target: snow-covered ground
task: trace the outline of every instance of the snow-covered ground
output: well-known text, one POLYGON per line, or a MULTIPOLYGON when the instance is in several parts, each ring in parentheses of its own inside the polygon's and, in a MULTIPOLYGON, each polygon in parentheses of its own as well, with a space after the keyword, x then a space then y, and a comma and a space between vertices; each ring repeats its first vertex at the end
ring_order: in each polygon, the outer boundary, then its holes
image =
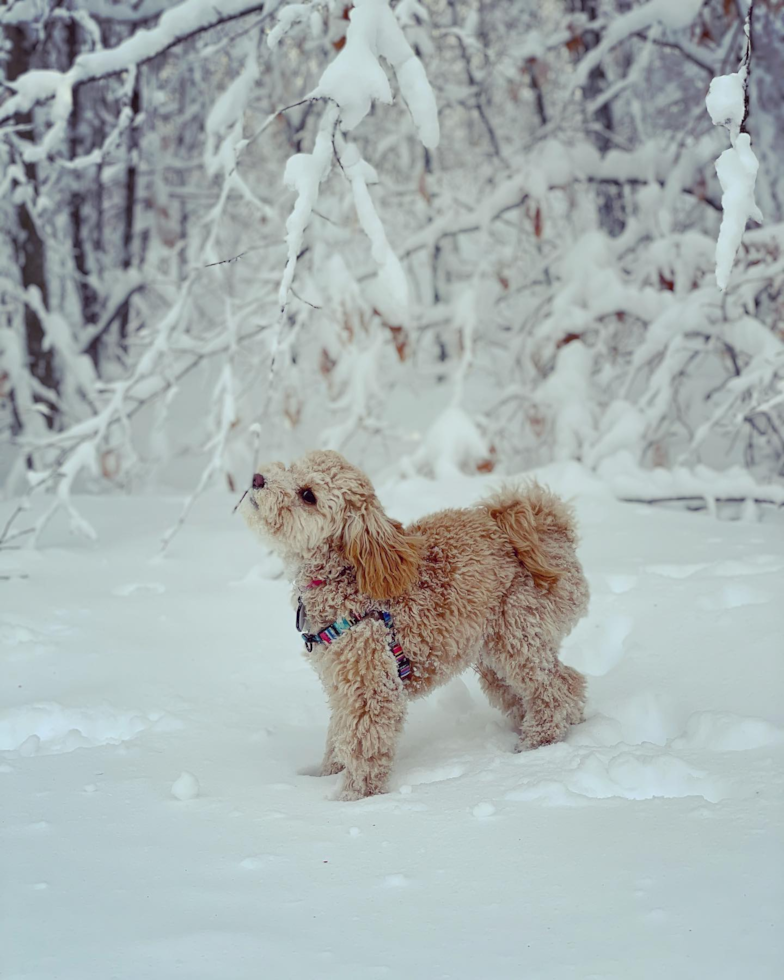
MULTIPOLYGON (((549 471, 551 486, 576 498, 584 536, 582 554, 593 589, 592 611, 568 643, 564 658, 590 675, 588 719, 562 744, 517 756, 508 724, 485 701, 470 675, 412 707, 389 795, 353 804, 333 801, 339 777, 318 779, 306 774, 321 758, 327 715, 321 688, 300 653, 285 582, 222 495, 203 499, 163 560, 155 558, 162 532, 180 511, 176 498, 101 498, 81 502, 101 536, 95 545, 72 538, 55 522, 42 549, 0 554, 0 573, 29 575, 0 582, 0 922, 0 970, 5 980, 187 980, 430 978, 513 980, 768 979, 782 975, 782 842, 784 526, 746 523, 617 503, 572 465, 549 471)), ((402 518, 477 498, 490 481, 455 478, 441 483, 407 480, 381 494, 391 513, 402 518)))

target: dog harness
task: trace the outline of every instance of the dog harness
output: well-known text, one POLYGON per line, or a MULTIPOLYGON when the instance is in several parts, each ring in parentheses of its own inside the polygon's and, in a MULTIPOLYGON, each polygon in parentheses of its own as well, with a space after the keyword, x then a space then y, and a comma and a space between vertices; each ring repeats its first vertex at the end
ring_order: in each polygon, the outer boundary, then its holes
MULTIPOLYGON (((352 614, 330 624, 316 634, 301 632, 306 623, 306 615, 303 602, 300 595, 296 617, 296 628, 300 633, 309 653, 315 645, 328 645, 364 620, 375 619, 384 623, 388 631, 388 645, 396 661, 398 676, 404 681, 411 673, 410 660, 405 656, 401 646, 396 640, 394 632, 394 624, 391 614, 382 610, 372 610, 362 615, 352 614)), ((314 580, 308 588, 323 584, 322 580, 314 580)))

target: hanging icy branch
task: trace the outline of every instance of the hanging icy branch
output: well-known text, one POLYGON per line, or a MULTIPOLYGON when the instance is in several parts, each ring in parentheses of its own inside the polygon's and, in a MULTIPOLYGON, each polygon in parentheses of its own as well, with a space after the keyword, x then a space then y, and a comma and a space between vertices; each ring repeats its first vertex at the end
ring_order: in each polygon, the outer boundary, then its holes
POLYGON ((363 159, 355 145, 348 142, 341 153, 340 160, 343 170, 351 183, 355 208, 361 226, 371 244, 371 253, 378 269, 376 301, 391 320, 398 323, 404 321, 408 314, 408 286, 404 270, 397 256, 390 246, 382 223, 375 208, 367 185, 379 181, 375 169, 363 159))
MULTIPOLYGON (((414 54, 387 0, 357 0, 351 12, 345 44, 336 58, 324 71, 318 84, 307 98, 327 101, 312 154, 298 153, 288 161, 283 182, 297 192, 297 201, 287 224, 287 260, 280 286, 279 297, 281 312, 285 310, 306 228, 318 200, 319 188, 330 172, 337 126, 349 132, 364 119, 375 100, 391 105, 393 98, 387 75, 379 60, 383 57, 394 70, 402 96, 410 111, 420 140, 428 149, 437 146, 440 134, 435 97, 420 59, 414 54)), ((367 189, 367 182, 377 180, 375 172, 354 147, 349 147, 341 165, 350 181, 360 224, 370 240, 374 258, 388 284, 399 312, 407 306, 407 287, 402 266, 390 247, 367 189)), ((278 44, 281 36, 307 14, 306 5, 297 4, 283 9, 278 26, 267 39, 271 48, 278 44)))
POLYGON ((279 290, 279 302, 282 309, 286 306, 305 232, 318 199, 319 185, 328 176, 332 162, 334 130, 338 114, 338 107, 331 103, 323 114, 313 152, 296 154, 288 160, 283 178, 286 185, 297 192, 296 203, 286 223, 287 260, 279 290))
POLYGON ((716 248, 716 279, 719 287, 723 292, 727 287, 732 266, 748 220, 752 219, 762 223, 762 215, 755 201, 754 192, 759 163, 752 149, 749 133, 742 131, 748 112, 751 53, 751 20, 753 9, 752 1, 744 25, 746 40, 744 54, 738 72, 712 79, 706 102, 707 109, 714 124, 726 126, 730 135, 731 147, 724 151, 716 162, 716 170, 722 189, 723 217, 716 248))

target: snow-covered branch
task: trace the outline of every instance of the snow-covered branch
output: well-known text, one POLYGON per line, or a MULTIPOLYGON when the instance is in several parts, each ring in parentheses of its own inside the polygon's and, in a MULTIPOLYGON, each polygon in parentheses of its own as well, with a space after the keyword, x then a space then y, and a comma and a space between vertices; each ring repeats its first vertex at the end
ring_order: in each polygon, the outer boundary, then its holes
POLYGON ((716 170, 722 189, 723 218, 716 249, 716 281, 722 291, 727 288, 732 266, 749 219, 762 223, 762 214, 755 201, 754 193, 759 163, 751 147, 751 137, 744 129, 749 109, 749 87, 752 55, 751 22, 754 4, 752 0, 744 23, 745 47, 742 62, 737 72, 713 79, 706 99, 706 106, 714 124, 725 126, 729 131, 731 146, 722 153, 716 163, 716 170))
POLYGON ((273 15, 281 0, 221 0, 220 5, 211 0, 183 0, 175 6, 165 10, 154 27, 139 29, 116 47, 80 55, 67 72, 44 69, 30 71, 9 86, 14 94, 0 105, 0 123, 27 112, 39 103, 54 100, 54 117, 59 121, 68 115, 73 102, 73 88, 86 83, 123 73, 148 62, 174 47, 218 26, 252 14, 273 15))

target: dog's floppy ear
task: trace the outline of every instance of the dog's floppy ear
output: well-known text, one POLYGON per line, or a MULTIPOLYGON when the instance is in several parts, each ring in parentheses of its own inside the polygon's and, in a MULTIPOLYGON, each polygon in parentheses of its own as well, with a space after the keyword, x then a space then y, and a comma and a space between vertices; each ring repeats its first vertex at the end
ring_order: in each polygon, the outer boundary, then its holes
POLYGON ((399 596, 409 588, 416 579, 419 562, 419 539, 405 533, 402 525, 386 516, 376 498, 363 502, 359 508, 349 514, 343 533, 343 552, 356 570, 357 582, 361 591, 372 598, 381 599, 399 596))

